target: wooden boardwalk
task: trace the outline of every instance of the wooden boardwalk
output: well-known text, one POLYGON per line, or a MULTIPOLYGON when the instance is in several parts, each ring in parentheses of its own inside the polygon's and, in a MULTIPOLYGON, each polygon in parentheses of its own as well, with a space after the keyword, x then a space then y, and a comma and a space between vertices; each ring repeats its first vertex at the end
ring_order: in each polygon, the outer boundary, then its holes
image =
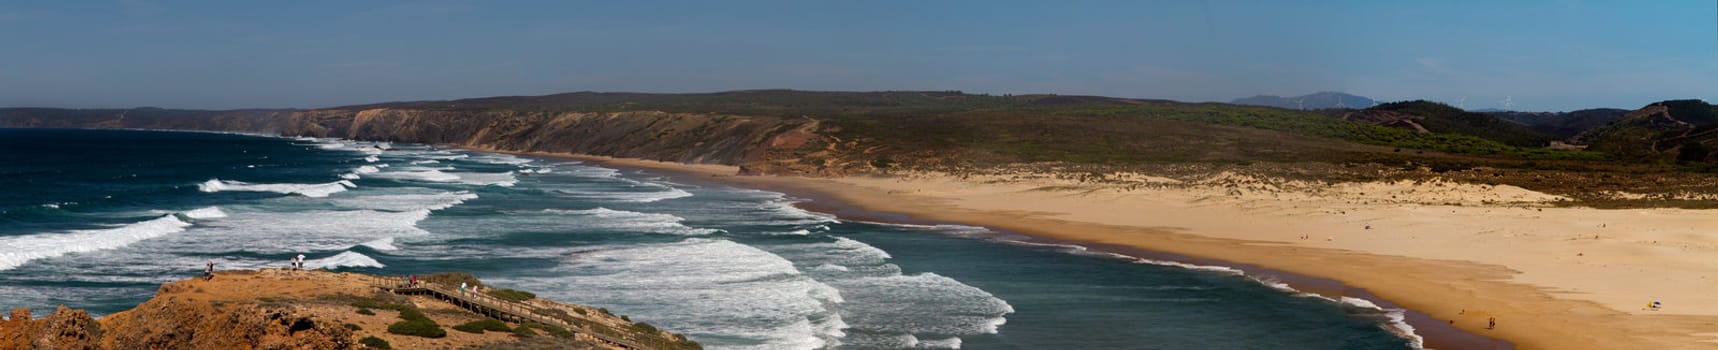
POLYGON ((532 322, 559 327, 574 333, 577 338, 599 342, 626 349, 653 350, 661 347, 646 346, 632 339, 624 339, 591 331, 568 322, 562 318, 541 314, 528 304, 498 298, 478 293, 461 292, 458 288, 420 281, 414 286, 408 286, 404 277, 364 275, 369 283, 379 288, 396 294, 429 296, 484 316, 504 321, 519 323, 524 322, 532 322))

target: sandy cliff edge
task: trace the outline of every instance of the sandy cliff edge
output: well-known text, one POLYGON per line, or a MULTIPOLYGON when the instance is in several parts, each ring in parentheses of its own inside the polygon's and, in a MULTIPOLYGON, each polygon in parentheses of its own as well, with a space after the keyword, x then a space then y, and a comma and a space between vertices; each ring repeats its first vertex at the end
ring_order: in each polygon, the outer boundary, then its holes
MULTIPOLYGON (((397 349, 625 349, 567 329, 500 321, 508 330, 463 331, 454 327, 476 321, 495 320, 444 300, 422 295, 399 295, 380 290, 375 276, 353 273, 267 269, 218 272, 212 280, 194 278, 161 285, 156 296, 132 309, 94 319, 85 311, 61 307, 46 317, 32 318, 27 309, 14 309, 9 320, 0 323, 0 349, 121 349, 144 348, 183 349, 258 349, 265 348, 320 349, 374 348, 375 338, 397 349), (434 322, 445 334, 439 337, 398 334, 390 329, 407 318, 406 313, 415 313, 434 322)), ((629 341, 642 342, 652 339, 679 339, 671 348, 700 348, 675 335, 638 324, 602 309, 533 298, 522 303, 539 312, 549 311, 590 329, 600 328, 620 332, 612 335, 629 341)))

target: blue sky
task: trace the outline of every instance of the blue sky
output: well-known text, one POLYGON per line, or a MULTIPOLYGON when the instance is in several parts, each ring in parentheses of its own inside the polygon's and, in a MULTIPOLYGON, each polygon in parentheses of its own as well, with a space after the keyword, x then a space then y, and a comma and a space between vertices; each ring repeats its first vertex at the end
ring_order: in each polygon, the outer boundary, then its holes
POLYGON ((1467 108, 1499 107, 1506 96, 1521 110, 1566 110, 1595 107, 1634 108, 1653 101, 1676 98, 1718 99, 1718 4, 1713 1, 1194 1, 469 1, 12 1, 0 2, 0 106, 109 107, 152 106, 187 108, 320 107, 385 101, 542 94, 576 91, 698 92, 770 88, 821 90, 962 90, 970 92, 1082 94, 1217 102, 1259 94, 1295 95, 1319 91, 1342 91, 1384 99, 1466 100, 1467 108))

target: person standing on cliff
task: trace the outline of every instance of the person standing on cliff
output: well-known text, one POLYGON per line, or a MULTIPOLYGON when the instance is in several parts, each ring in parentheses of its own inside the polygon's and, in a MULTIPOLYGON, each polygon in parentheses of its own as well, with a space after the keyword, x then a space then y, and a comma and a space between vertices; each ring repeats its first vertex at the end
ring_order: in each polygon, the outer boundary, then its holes
POLYGON ((467 283, 463 282, 462 282, 460 286, 460 290, 461 296, 465 296, 466 295, 467 283))
POLYGON ((205 281, 212 280, 214 268, 214 263, 210 259, 206 264, 204 274, 205 281))

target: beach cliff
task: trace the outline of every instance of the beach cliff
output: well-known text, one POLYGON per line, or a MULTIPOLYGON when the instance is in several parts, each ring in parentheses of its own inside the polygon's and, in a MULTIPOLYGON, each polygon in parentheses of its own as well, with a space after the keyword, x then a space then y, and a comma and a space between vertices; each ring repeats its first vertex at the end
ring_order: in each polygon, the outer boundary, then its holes
MULTIPOLYGON (((696 349, 700 346, 680 336, 609 313, 606 309, 562 303, 536 298, 528 292, 498 289, 484 291, 482 296, 468 295, 469 301, 439 296, 417 289, 417 293, 394 293, 383 287, 403 287, 404 280, 353 273, 267 269, 254 271, 222 271, 209 280, 195 278, 162 285, 156 296, 132 309, 94 318, 88 312, 62 306, 44 317, 34 318, 28 309, 13 309, 9 318, 0 324, 0 349, 355 349, 360 348, 439 349, 523 349, 546 348, 595 349, 696 349), (503 305, 501 309, 533 314, 530 318, 473 305, 503 305)), ((419 284, 482 283, 466 274, 421 275, 419 284)))

